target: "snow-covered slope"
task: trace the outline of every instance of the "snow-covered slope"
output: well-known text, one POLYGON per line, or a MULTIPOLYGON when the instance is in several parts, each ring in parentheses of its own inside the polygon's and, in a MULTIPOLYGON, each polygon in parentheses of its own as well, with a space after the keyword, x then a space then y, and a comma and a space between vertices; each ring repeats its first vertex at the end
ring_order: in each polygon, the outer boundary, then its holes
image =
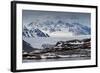
POLYGON ((79 22, 75 23, 77 22, 71 22, 73 23, 63 20, 59 19, 55 19, 55 21, 52 19, 48 19, 41 21, 42 20, 35 21, 25 25, 23 25, 23 36, 28 37, 63 37, 67 36, 82 35, 90 35, 91 34, 91 30, 90 27, 86 26, 83 24, 77 23, 79 22))
POLYGON ((50 36, 46 33, 45 33, 39 29, 38 28, 34 28, 30 26, 28 27, 24 25, 23 30, 23 36, 26 37, 30 38, 31 37, 48 37, 50 36), (30 27, 31 27, 31 28, 30 29, 30 27))

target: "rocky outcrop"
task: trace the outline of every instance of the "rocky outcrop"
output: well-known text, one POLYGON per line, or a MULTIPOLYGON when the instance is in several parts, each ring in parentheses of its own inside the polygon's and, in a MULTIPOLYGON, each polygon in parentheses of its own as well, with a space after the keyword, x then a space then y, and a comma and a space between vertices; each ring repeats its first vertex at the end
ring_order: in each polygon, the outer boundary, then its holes
POLYGON ((58 41, 55 45, 45 44, 41 46, 44 46, 44 49, 35 49, 30 46, 30 44, 26 43, 28 42, 23 41, 23 47, 24 45, 23 50, 24 48, 23 55, 23 59, 45 59, 43 58, 48 59, 56 58, 69 57, 76 57, 77 56, 84 57, 88 56, 86 57, 90 57, 90 52, 91 44, 90 46, 91 42, 91 39, 76 40, 75 38, 75 40, 65 41, 58 41))

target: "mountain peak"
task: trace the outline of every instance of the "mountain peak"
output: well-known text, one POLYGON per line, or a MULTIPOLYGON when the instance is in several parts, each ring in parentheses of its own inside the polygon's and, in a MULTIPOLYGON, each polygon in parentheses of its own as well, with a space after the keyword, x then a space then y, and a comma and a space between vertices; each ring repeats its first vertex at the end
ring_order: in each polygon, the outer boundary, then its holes
POLYGON ((58 37, 62 35, 61 33, 59 33, 59 36, 58 33, 55 32, 61 32, 63 33, 64 37, 69 35, 70 32, 70 35, 74 36, 75 35, 90 35, 91 33, 90 34, 91 30, 90 27, 83 25, 77 22, 70 23, 66 21, 60 19, 54 20, 56 21, 49 19, 51 20, 47 19, 43 21, 38 21, 40 20, 32 22, 24 27, 23 30, 24 28, 23 32, 25 32, 24 35, 26 34, 36 37, 47 37, 51 36, 52 38, 52 34, 57 35, 58 37), (64 35, 65 34, 67 35, 64 35))

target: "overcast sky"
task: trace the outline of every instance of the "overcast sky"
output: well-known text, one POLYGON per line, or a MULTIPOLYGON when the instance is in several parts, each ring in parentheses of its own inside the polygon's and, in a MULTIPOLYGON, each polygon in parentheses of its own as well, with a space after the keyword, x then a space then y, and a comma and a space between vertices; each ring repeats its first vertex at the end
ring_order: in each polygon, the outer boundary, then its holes
POLYGON ((38 20, 41 21, 49 19, 48 18, 52 20, 59 19, 61 19, 65 21, 70 23, 77 22, 83 25, 89 26, 89 28, 91 24, 90 17, 91 19, 91 14, 89 13, 83 13, 69 12, 61 12, 47 11, 43 11, 29 10, 24 10, 23 9, 22 14, 23 25, 26 25, 34 21, 38 20))

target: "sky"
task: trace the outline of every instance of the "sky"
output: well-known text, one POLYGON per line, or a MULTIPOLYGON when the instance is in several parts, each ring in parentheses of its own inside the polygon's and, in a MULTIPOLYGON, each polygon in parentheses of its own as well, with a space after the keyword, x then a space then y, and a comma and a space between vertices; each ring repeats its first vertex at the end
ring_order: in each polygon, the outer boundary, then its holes
POLYGON ((56 21, 54 20, 56 19, 60 19, 70 23, 77 22, 83 25, 89 26, 90 28, 91 24, 91 14, 89 13, 83 13, 69 12, 62 12, 48 11, 43 11, 29 10, 23 10, 22 13, 22 19, 23 25, 26 25, 31 23, 32 22, 39 20, 39 21, 43 21, 49 19, 56 21))

